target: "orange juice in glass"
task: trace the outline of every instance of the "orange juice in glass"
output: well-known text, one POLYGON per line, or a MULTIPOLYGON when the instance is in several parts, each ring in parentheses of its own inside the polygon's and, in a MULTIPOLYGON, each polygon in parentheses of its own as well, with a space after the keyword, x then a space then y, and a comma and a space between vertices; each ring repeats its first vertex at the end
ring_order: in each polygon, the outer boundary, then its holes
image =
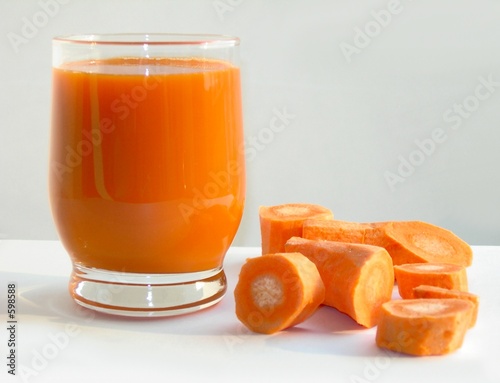
POLYGON ((53 98, 49 180, 51 209, 60 238, 74 265, 69 288, 72 297, 83 306, 107 313, 134 316, 161 316, 183 314, 210 306, 221 300, 227 288, 222 262, 241 221, 245 196, 245 175, 240 78, 238 63, 238 39, 226 36, 154 34, 150 35, 125 34, 121 35, 90 35, 59 37, 53 40, 53 98))

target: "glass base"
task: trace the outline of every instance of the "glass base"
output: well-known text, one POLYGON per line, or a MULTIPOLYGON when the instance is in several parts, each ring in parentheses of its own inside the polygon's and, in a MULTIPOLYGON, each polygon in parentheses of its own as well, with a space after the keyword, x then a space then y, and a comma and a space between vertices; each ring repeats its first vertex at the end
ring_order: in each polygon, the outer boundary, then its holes
POLYGON ((128 273, 89 268, 79 265, 74 265, 69 286, 70 293, 75 301, 82 306, 104 313, 125 316, 139 317, 180 315, 197 311, 211 306, 222 300, 227 288, 226 277, 222 267, 202 272, 166 274, 148 274, 128 273))

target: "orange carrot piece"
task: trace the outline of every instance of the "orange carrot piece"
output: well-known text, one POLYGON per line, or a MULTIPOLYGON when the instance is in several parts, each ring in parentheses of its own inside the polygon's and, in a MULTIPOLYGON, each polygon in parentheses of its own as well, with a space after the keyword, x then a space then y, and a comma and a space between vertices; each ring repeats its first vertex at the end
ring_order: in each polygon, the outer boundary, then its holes
POLYGON ((376 343, 379 347, 408 354, 420 356, 446 354, 452 352, 461 347, 470 322, 470 318, 473 304, 469 301, 461 299, 409 299, 407 300, 393 300, 382 305, 381 316, 376 333, 376 343))
POLYGON ((398 259, 396 264, 426 262, 435 263, 449 263, 467 267, 471 265, 473 255, 471 247, 465 242, 449 230, 427 223, 416 221, 404 221, 400 222, 392 222, 383 226, 385 241, 384 247, 398 259))
POLYGON ((394 273, 392 259, 385 249, 375 246, 328 241, 316 241, 297 237, 293 237, 286 242, 285 251, 302 253, 312 261, 318 269, 326 289, 324 304, 331 306, 348 315, 359 324, 366 327, 374 327, 379 320, 381 304, 391 299, 394 283, 394 273))
POLYGON ((479 308, 479 297, 473 293, 457 290, 452 290, 444 288, 434 286, 426 285, 421 285, 414 288, 413 291, 415 298, 439 298, 450 299, 448 298, 464 299, 470 301, 473 305, 473 312, 471 318, 471 322, 469 327, 471 328, 476 324, 479 308))
POLYGON ((241 269, 236 287, 234 291, 236 316, 246 327, 255 332, 269 334, 297 325, 312 315, 324 300, 325 289, 317 268, 312 262, 300 253, 275 253, 248 259, 241 269))
POLYGON ((333 219, 333 213, 328 209, 319 205, 304 203, 290 203, 273 206, 260 206, 259 212, 262 246, 262 254, 284 252, 284 246, 287 240, 293 236, 302 236, 302 226, 305 219, 333 219))
POLYGON ((469 245, 449 230, 428 223, 417 221, 397 221, 366 223, 356 223, 336 220, 324 221, 311 219, 304 222, 303 227, 303 237, 310 239, 320 239, 345 242, 369 244, 386 248, 392 258, 395 265, 410 263, 420 263, 424 262, 457 264, 463 266, 471 266, 473 254, 469 245))
POLYGON ((427 285, 462 291, 468 291, 468 284, 466 271, 465 267, 451 264, 433 263, 414 263, 394 266, 394 271, 399 293, 403 299, 410 299, 414 298, 414 288, 421 285, 427 285))
POLYGON ((369 223, 361 223, 336 220, 328 220, 328 221, 312 219, 307 219, 303 225, 303 233, 302 237, 309 239, 320 240, 328 240, 332 241, 354 243, 375 245, 376 239, 381 233, 376 227, 369 223))

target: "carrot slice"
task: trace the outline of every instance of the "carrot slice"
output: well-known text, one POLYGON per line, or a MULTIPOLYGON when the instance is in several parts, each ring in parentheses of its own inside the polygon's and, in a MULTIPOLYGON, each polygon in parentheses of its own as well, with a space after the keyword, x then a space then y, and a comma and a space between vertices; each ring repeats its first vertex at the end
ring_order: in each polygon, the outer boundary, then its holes
POLYGON ((470 318, 473 304, 467 300, 459 299, 410 299, 406 300, 393 300, 382 305, 381 316, 376 333, 376 344, 380 347, 395 351, 418 356, 447 354, 461 347, 470 322, 470 318))
POLYGON ((410 299, 414 298, 414 288, 421 285, 428 285, 451 289, 455 289, 461 291, 468 291, 468 284, 466 270, 463 266, 437 263, 414 263, 410 264, 398 265, 394 266, 394 271, 399 293, 403 299, 410 299))
POLYGON ((248 259, 241 269, 236 287, 234 291, 236 315, 241 322, 252 331, 260 333, 271 334, 298 324, 302 322, 315 312, 324 299, 325 289, 317 268, 312 262, 300 253, 276 253, 248 259))
POLYGON ((414 298, 441 298, 450 299, 448 298, 464 299, 470 301, 474 306, 471 318, 470 328, 474 326, 477 320, 478 313, 479 309, 479 297, 473 293, 457 290, 452 290, 444 288, 434 286, 426 285, 421 285, 413 288, 414 298))
POLYGON ((262 254, 284 252, 284 246, 287 240, 293 236, 302 236, 302 228, 303 222, 307 219, 333 219, 333 213, 328 209, 319 205, 304 203, 291 203, 273 206, 263 206, 259 207, 259 214, 261 231, 262 247, 262 254))
POLYGON ((318 269, 326 290, 324 304, 331 306, 348 315, 361 325, 367 327, 372 327, 377 324, 380 314, 380 306, 391 299, 394 283, 394 275, 392 259, 385 249, 375 246, 328 241, 316 241, 297 237, 293 237, 286 242, 285 251, 302 253, 312 261, 318 269))
POLYGON ((397 258, 395 264, 424 262, 439 263, 447 263, 465 266, 471 266, 473 254, 471 247, 465 242, 449 230, 428 223, 417 221, 403 221, 401 222, 392 222, 388 224, 382 225, 384 232, 385 248, 397 258))
POLYGON ((427 223, 419 221, 397 221, 366 223, 356 223, 336 220, 324 221, 311 219, 303 223, 303 237, 310 239, 320 239, 356 243, 361 243, 384 247, 389 252, 395 265, 426 262, 455 264, 465 266, 471 266, 473 254, 471 247, 465 242, 449 230, 427 223))

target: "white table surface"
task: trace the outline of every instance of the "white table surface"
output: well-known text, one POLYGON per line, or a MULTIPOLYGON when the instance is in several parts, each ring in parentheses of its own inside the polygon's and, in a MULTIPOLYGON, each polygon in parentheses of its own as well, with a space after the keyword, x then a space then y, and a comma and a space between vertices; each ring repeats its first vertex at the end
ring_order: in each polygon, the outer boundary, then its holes
POLYGON ((342 382, 351 383, 384 382, 472 382, 483 383, 500 381, 500 247, 474 246, 474 261, 468 272, 470 291, 479 295, 481 300, 477 325, 467 333, 463 347, 451 355, 434 357, 415 357, 386 353, 375 345, 375 329, 363 329, 346 316, 329 307, 322 307, 304 323, 294 328, 272 335, 251 334, 235 317, 233 293, 240 267, 246 258, 259 255, 259 248, 232 248, 226 257, 225 268, 228 280, 228 292, 223 301, 211 308, 196 313, 178 317, 134 319, 105 315, 81 308, 72 301, 66 289, 71 267, 69 259, 58 241, 27 241, 1 240, 0 244, 1 302, 0 312, 4 329, 1 333, 0 354, 4 361, 7 354, 7 283, 14 282, 17 286, 17 376, 10 376, 5 361, 0 365, 1 382, 79 382, 91 377, 96 382, 174 381, 261 382, 342 382))

